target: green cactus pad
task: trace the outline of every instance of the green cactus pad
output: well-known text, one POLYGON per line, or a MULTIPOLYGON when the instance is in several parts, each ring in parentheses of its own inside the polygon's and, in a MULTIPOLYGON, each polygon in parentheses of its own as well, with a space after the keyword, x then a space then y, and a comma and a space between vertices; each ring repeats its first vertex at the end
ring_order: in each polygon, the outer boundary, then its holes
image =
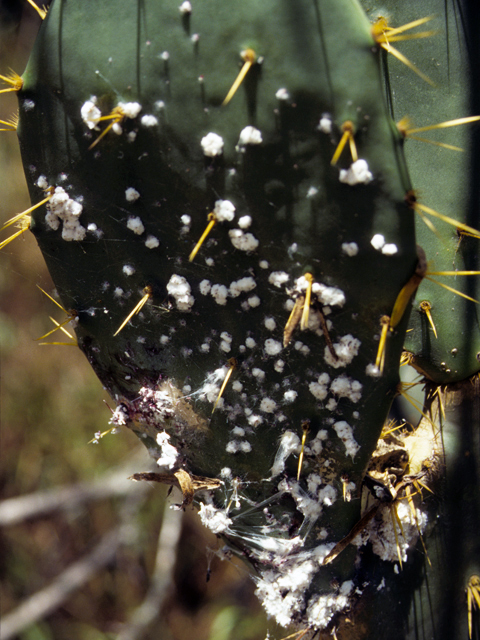
POLYGON ((50 203, 34 212, 31 225, 64 305, 77 319, 77 342, 117 404, 113 425, 127 424, 140 436, 164 470, 221 479, 223 488, 199 499, 201 519, 249 561, 258 572, 258 592, 267 610, 280 623, 326 628, 353 604, 353 546, 322 570, 322 559, 357 523, 361 515, 360 486, 398 386, 398 367, 409 311, 387 336, 383 376, 375 365, 383 317, 390 316, 399 292, 416 271, 417 259, 413 212, 404 200, 411 187, 403 157, 402 140, 386 109, 379 60, 369 23, 355 0, 232 3, 221 0, 191 6, 153 2, 75 3, 55 1, 48 14, 23 79, 18 132, 33 203, 42 199, 45 188, 53 188, 50 203), (306 296, 312 281, 308 328, 290 323, 290 344, 284 344, 284 332, 293 306, 306 296), (255 60, 229 104, 221 105, 244 62, 246 48, 255 51, 255 60), (355 149, 348 142, 335 167, 330 163, 346 125, 354 130, 355 149), (192 262, 188 258, 213 212, 216 222, 192 262), (301 433, 306 432, 303 468, 297 481, 301 433), (143 299, 143 308, 119 331, 125 319, 143 299), (284 577, 291 574, 303 573, 301 582, 284 577), (347 482, 351 501, 341 499, 347 482), (332 594, 332 578, 342 586, 332 594))

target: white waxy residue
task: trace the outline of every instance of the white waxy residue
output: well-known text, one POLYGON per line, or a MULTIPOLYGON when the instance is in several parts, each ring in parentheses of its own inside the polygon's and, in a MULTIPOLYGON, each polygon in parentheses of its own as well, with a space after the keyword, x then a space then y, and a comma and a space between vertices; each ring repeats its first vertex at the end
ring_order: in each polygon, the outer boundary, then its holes
POLYGON ((135 189, 132 187, 130 187, 125 190, 125 197, 128 202, 135 202, 140 197, 140 193, 135 189))
POLYGON ((178 457, 178 452, 176 448, 169 443, 170 435, 165 432, 157 434, 156 441, 160 448, 160 456, 157 460, 157 464, 162 467, 167 467, 165 468, 172 469, 175 465, 176 461, 178 457))
POLYGON ((338 436, 343 442, 346 450, 346 454, 354 458, 360 447, 353 436, 353 431, 351 426, 345 421, 340 421, 333 424, 333 427, 336 432, 338 436))
POLYGON ((215 133, 211 132, 202 138, 201 143, 202 148, 205 156, 212 157, 218 156, 223 153, 224 143, 223 138, 215 133))
POLYGON ((96 106, 97 100, 96 96, 91 96, 90 100, 86 101, 81 108, 81 117, 83 121, 89 129, 94 129, 98 123, 101 117, 101 113, 100 109, 96 106))
POLYGON ((167 284, 167 291, 175 300, 177 308, 181 311, 190 311, 195 301, 194 297, 191 294, 191 289, 190 285, 184 277, 176 274, 173 274, 167 284))
POLYGON ((139 235, 143 234, 145 230, 145 228, 141 219, 137 216, 131 216, 130 218, 129 216, 127 223, 127 227, 136 234, 139 235))
POLYGON ((353 163, 348 170, 344 169, 340 170, 339 178, 340 182, 353 186, 359 184, 367 184, 373 180, 373 176, 369 169, 367 161, 363 159, 359 159, 353 163))

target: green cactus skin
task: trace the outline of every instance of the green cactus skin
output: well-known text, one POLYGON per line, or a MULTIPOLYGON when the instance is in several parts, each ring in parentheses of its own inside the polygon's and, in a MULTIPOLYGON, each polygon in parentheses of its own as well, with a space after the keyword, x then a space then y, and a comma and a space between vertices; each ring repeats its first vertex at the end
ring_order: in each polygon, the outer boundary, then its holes
MULTIPOLYGON (((32 200, 38 203, 47 184, 58 189, 49 206, 34 211, 31 225, 66 309, 75 310, 77 342, 118 406, 112 423, 130 426, 166 470, 222 479, 222 489, 197 497, 202 520, 255 568, 258 592, 267 610, 280 624, 322 630, 343 637, 402 637, 418 558, 412 557, 402 579, 394 574, 395 544, 372 520, 371 534, 387 551, 382 561, 368 548, 360 552, 360 568, 354 569, 356 547, 351 545, 326 567, 321 560, 361 518, 360 488, 399 383, 398 368, 409 312, 387 337, 384 375, 373 375, 382 316, 391 314, 397 296, 417 268, 414 214, 404 200, 411 187, 403 154, 403 141, 385 107, 378 51, 357 0, 242 3, 241 8, 218 0, 182 13, 177 6, 154 2, 78 3, 56 0, 48 13, 23 79, 18 133, 32 200), (330 162, 346 121, 353 122, 359 158, 367 160, 373 180, 351 186, 339 181, 339 171, 351 165, 348 145, 335 168, 330 162), (283 333, 302 275, 311 273, 315 283, 309 330, 296 329, 288 346, 282 347, 283 333), (80 110, 90 104, 105 116, 120 103, 140 103, 140 113, 121 119, 119 136, 112 131, 90 148, 108 121, 91 131, 80 110), (235 219, 217 223, 192 263, 187 259, 218 201, 234 203, 235 219), (221 104, 238 71, 244 49, 252 48, 259 57, 229 105, 221 104), (210 132, 222 137, 223 153, 206 155, 201 142, 210 132), (310 425, 299 483, 296 479, 302 424, 310 425), (119 327, 149 287, 149 300, 116 336, 119 327), (237 362, 217 409, 212 409, 232 359, 237 362), (62 198, 70 203, 69 222, 54 217, 62 198), (247 126, 262 140, 240 140, 247 126), (376 234, 385 237, 384 251, 371 245, 376 234), (350 483, 351 501, 341 500, 344 483, 350 483), (321 311, 325 316, 332 348, 322 330, 321 311), (392 614, 393 599, 403 604, 392 614)), ((419 537, 413 526, 406 547, 419 537)))
MULTIPOLYGON (((430 383, 426 385, 426 409, 430 418, 440 427, 445 455, 444 473, 440 483, 435 489, 435 493, 442 496, 442 504, 439 509, 440 519, 430 535, 425 540, 431 567, 425 564, 426 581, 416 586, 409 619, 409 633, 405 636, 407 640, 418 638, 469 638, 465 589, 471 575, 478 574, 480 566, 480 540, 478 534, 480 523, 480 504, 478 488, 478 476, 480 447, 479 434, 479 394, 478 377, 442 388, 440 403, 437 385, 430 383)), ((478 625, 478 617, 474 615, 474 624, 478 625)), ((474 638, 479 626, 474 626, 474 638)), ((424 424, 429 422, 423 418, 424 424)))
MULTIPOLYGON (((418 3, 389 1, 382 3, 381 11, 390 17, 394 27, 424 16, 433 16, 433 20, 424 26, 439 31, 434 37, 397 44, 400 49, 436 83, 433 87, 421 81, 409 70, 403 72, 401 63, 388 55, 388 67, 390 71, 391 101, 395 121, 408 116, 416 127, 438 123, 470 115, 478 115, 478 110, 472 110, 470 98, 471 70, 467 40, 464 3, 427 0, 419 10, 418 3)), ((454 383, 466 379, 479 371, 480 333, 477 305, 425 279, 417 293, 404 346, 413 356, 411 363, 428 378, 440 384, 454 383), (436 338, 426 315, 419 306, 424 301, 429 302, 438 337, 436 338)), ((406 138, 405 155, 420 202, 458 221, 478 229, 478 207, 470 199, 470 170, 472 159, 471 133, 476 124, 417 135, 432 140, 453 144, 464 149, 463 154, 406 138)), ((466 236, 460 237, 455 228, 439 220, 431 218, 437 230, 436 236, 418 216, 416 223, 417 240, 427 254, 429 271, 478 270, 478 240, 466 236)), ((479 277, 434 277, 436 280, 480 301, 479 277)))
MULTIPOLYGON (((478 441, 478 306, 425 280, 418 290, 409 323, 411 330, 407 333, 405 347, 413 356, 411 364, 432 381, 425 386, 425 412, 437 426, 443 444, 445 464, 443 482, 434 489, 441 502, 436 528, 425 541, 432 566, 425 565, 426 579, 415 590, 406 638, 468 638, 465 587, 471 575, 478 573, 480 554, 478 533, 480 514, 478 479, 480 445, 478 441), (429 300, 438 335, 436 339, 419 304, 429 300), (442 397, 445 415, 439 406, 439 393, 442 397)), ((431 24, 440 31, 433 39, 407 42, 401 50, 436 82, 436 88, 417 82, 405 82, 407 71, 399 77, 397 61, 389 60, 390 82, 395 121, 408 114, 418 126, 480 113, 478 94, 478 45, 474 45, 479 23, 478 7, 473 3, 439 2, 432 0, 422 4, 423 15, 437 17, 431 24)), ((414 183, 422 202, 466 224, 478 228, 478 187, 475 179, 478 153, 478 126, 473 124, 473 130, 459 127, 428 137, 465 148, 465 153, 457 153, 406 139, 405 154, 414 183)), ((429 257, 429 270, 478 270, 478 240, 467 236, 460 239, 453 227, 434 220, 440 236, 433 235, 419 218, 416 224, 417 239, 429 257)), ((394 27, 420 17, 416 3, 385 2, 381 9, 395 19, 394 27)), ((478 277, 436 278, 478 300, 478 277)), ((478 633, 474 617, 473 638, 478 633)))

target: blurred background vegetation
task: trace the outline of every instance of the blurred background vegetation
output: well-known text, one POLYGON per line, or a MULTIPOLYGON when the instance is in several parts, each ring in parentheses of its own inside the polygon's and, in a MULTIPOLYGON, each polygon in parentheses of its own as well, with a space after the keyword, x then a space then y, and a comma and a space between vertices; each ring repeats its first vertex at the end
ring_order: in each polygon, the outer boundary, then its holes
MULTIPOLYGON (((107 430, 110 412, 104 401, 112 405, 80 350, 66 346, 41 346, 34 340, 51 329, 50 315, 62 322, 62 313, 35 285, 52 294, 54 288, 33 237, 28 232, 0 252, 1 446, 0 489, 0 615, 3 621, 0 638, 14 637, 24 640, 174 639, 179 640, 260 640, 266 637, 268 626, 277 638, 286 635, 267 624, 262 609, 253 594, 254 585, 240 561, 220 561, 213 552, 223 544, 202 527, 194 512, 173 511, 168 507, 177 500, 162 486, 145 486, 125 480, 132 472, 151 470, 152 462, 136 437, 126 429, 102 439, 99 444, 88 444, 96 432, 107 430), (68 595, 65 586, 69 567, 75 567, 79 586, 68 595), (88 569, 89 554, 96 553, 96 570, 88 569), (169 580, 168 560, 174 560, 173 578, 169 580), (159 544, 167 552, 167 563, 159 553, 159 544), (59 489, 70 487, 67 497, 59 489), (152 602, 154 613, 147 609, 152 602)), ((12 68, 22 74, 41 20, 25 0, 0 0, 0 75, 12 68)), ((0 222, 30 206, 15 133, 1 132, 0 136, 0 222)), ((6 120, 17 110, 15 95, 7 93, 0 95, 0 119, 6 120)), ((57 332, 48 340, 62 340, 57 332)))

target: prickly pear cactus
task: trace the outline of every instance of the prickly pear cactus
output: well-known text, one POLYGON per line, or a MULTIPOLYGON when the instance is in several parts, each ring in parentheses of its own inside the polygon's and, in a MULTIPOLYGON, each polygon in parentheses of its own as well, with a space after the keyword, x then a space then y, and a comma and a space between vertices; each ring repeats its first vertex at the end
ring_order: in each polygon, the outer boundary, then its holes
POLYGON ((385 427, 391 403, 399 389, 399 368, 412 297, 426 272, 424 252, 416 247, 415 201, 403 153, 404 137, 394 123, 385 98, 382 39, 355 0, 318 0, 185 3, 155 2, 76 3, 56 0, 48 12, 18 92, 20 115, 17 129, 33 204, 47 200, 32 212, 30 224, 75 329, 78 345, 118 405, 111 424, 134 429, 159 464, 159 473, 137 476, 180 485, 186 506, 193 500, 205 525, 225 540, 230 550, 249 561, 265 610, 281 625, 337 638, 405 638, 413 581, 418 580, 418 553, 413 550, 429 518, 417 495, 439 474, 438 437, 430 422, 419 431, 392 436, 385 427))

